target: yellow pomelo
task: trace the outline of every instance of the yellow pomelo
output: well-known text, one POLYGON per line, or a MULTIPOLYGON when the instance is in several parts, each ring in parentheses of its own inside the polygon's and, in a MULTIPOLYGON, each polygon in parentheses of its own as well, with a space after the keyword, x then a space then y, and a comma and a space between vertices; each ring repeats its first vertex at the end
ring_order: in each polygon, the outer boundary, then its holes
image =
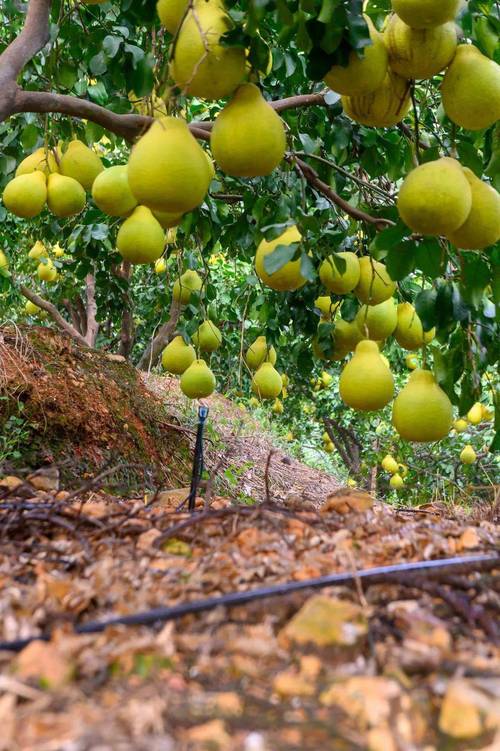
POLYGON ((127 165, 118 165, 107 168, 98 175, 94 181, 92 187, 92 196, 95 203, 101 211, 110 216, 128 216, 137 205, 137 201, 132 193, 128 181, 127 170, 127 165))
POLYGON ((272 345, 268 345, 265 336, 259 336, 248 349, 245 355, 245 361, 249 368, 256 371, 264 362, 269 362, 274 366, 278 357, 275 349, 272 345))
POLYGON ((324 447, 324 451, 328 453, 333 453, 335 449, 335 448, 334 444, 330 441, 329 441, 325 443, 324 447))
POLYGON ((407 465, 400 463, 399 464, 399 474, 404 478, 407 476, 409 471, 407 465))
POLYGON ((400 303, 397 308, 397 325, 394 334, 399 345, 403 348, 409 350, 416 350, 423 346, 424 342, 424 335, 422 323, 414 307, 409 303, 400 303))
POLYGON ((392 0, 392 8, 403 21, 414 29, 432 28, 453 20, 456 16, 460 7, 460 0, 392 0))
POLYGON ((408 112, 411 106, 410 87, 409 82, 396 74, 389 71, 386 75, 381 85, 374 91, 368 94, 342 97, 342 102, 345 113, 358 123, 374 127, 391 127, 401 122, 408 112))
POLYGON ((35 260, 48 256, 48 252, 45 246, 42 241, 37 240, 29 251, 28 256, 30 259, 35 260))
POLYGON ((280 375, 271 362, 264 362, 255 373, 252 380, 252 391, 261 399, 274 399, 279 395, 282 389, 282 380, 280 375))
POLYGON ((419 367, 419 363, 418 359, 416 355, 410 354, 405 357, 405 363, 409 370, 415 370, 419 367))
POLYGON ((451 22, 430 29, 415 29, 410 27, 396 15, 392 14, 384 31, 384 41, 389 53, 389 65, 393 71, 404 78, 416 80, 428 79, 445 69, 450 63, 455 55, 457 44, 457 33, 455 24, 451 22))
POLYGON ((186 270, 175 282, 173 288, 173 298, 175 300, 183 305, 188 304, 191 298, 192 292, 198 292, 202 289, 203 282, 198 273, 194 270, 186 270))
POLYGON ((196 359, 183 373, 180 380, 180 387, 183 393, 188 397, 192 399, 197 398, 204 398, 210 396, 215 389, 216 382, 214 374, 203 359, 196 359))
POLYGON ((482 411, 482 419, 483 421, 487 421, 492 420, 494 416, 494 412, 484 405, 482 403, 481 407, 482 411))
POLYGON ((473 447, 469 444, 469 445, 465 446, 460 455, 460 459, 463 464, 470 465, 474 464, 477 460, 477 456, 475 451, 473 447))
POLYGON ((144 206, 137 206, 129 218, 124 221, 118 232, 116 242, 117 248, 124 260, 134 264, 149 264, 160 258, 164 250, 165 240, 164 231, 149 209, 144 206))
POLYGON ((273 413, 278 414, 283 414, 284 412, 284 406, 281 400, 277 398, 276 398, 273 405, 272 409, 273 413))
POLYGON ((186 94, 212 100, 217 100, 230 96, 245 76, 245 51, 243 47, 223 46, 219 39, 232 28, 232 23, 221 2, 214 0, 194 0, 194 8, 189 11, 178 32, 173 61, 170 70, 172 77, 179 88, 186 94))
POLYGON ((47 184, 47 204, 50 211, 56 216, 62 218, 73 216, 80 213, 85 206, 86 200, 86 195, 84 189, 78 181, 70 177, 65 176, 58 173, 53 173, 48 175, 47 184))
POLYGON ((340 396, 347 405, 357 410, 364 411, 372 411, 381 409, 389 403, 393 397, 394 391, 394 381, 390 370, 381 358, 377 344, 369 340, 364 340, 358 344, 354 355, 344 368, 340 376, 339 385, 340 396))
POLYGON ((465 419, 461 418, 461 419, 456 420, 453 422, 453 426, 456 432, 458 433, 462 433, 466 431, 468 427, 468 423, 465 419))
POLYGON ((360 276, 360 269, 359 260, 356 254, 351 252, 340 252, 330 256, 323 261, 319 269, 320 280, 327 290, 336 294, 343 295, 349 293, 357 286, 360 276), (341 259, 337 266, 336 259, 341 259))
POLYGON ((205 352, 214 352, 221 346, 222 340, 222 334, 212 321, 206 320, 200 325, 195 333, 191 336, 194 346, 205 352))
POLYGON ((497 63, 485 56, 476 48, 470 45, 460 45, 452 62, 447 70, 441 88, 442 102, 446 115, 456 124, 463 128, 474 131, 487 128, 496 123, 500 118, 500 67, 497 63))
POLYGON ((384 264, 375 260, 370 256, 364 256, 359 260, 360 274, 359 281, 353 292, 361 302, 367 305, 377 305, 391 298, 396 290, 397 285, 390 277, 384 264))
POLYGON ((359 342, 363 340, 363 335, 358 326, 356 320, 350 322, 343 319, 338 319, 335 324, 332 335, 334 346, 334 351, 333 360, 343 360, 348 353, 354 351, 359 342))
POLYGON ((1 250, 0 251, 0 270, 4 270, 7 271, 9 267, 9 264, 8 259, 5 253, 1 250))
POLYGON ((3 192, 3 202, 7 210, 22 218, 31 218, 38 215, 42 210, 45 204, 47 197, 46 177, 44 173, 40 171, 35 171, 31 173, 19 175, 8 182, 3 192))
POLYGON ((251 83, 245 83, 238 88, 231 100, 216 118, 210 137, 210 144, 213 156, 222 171, 232 176, 245 177, 265 176, 271 173, 284 157, 286 146, 286 137, 283 121, 261 94, 257 86, 251 83))
POLYGON ((434 327, 428 331, 424 331, 423 339, 424 343, 424 344, 428 344, 432 342, 434 339, 436 335, 436 328, 434 327))
POLYGON ((98 155, 85 144, 78 140, 73 140, 69 144, 67 149, 62 156, 60 160, 60 170, 61 174, 71 177, 78 181, 86 191, 90 191, 93 183, 98 174, 103 171, 104 167, 98 155))
POLYGON ((46 151, 44 147, 41 147, 21 161, 16 170, 15 175, 18 176, 24 174, 28 174, 36 170, 44 172, 47 175, 53 172, 59 172, 57 161, 51 148, 46 151))
POLYGON ((356 316, 356 322, 360 331, 365 337, 376 341, 385 339, 393 333, 397 325, 398 317, 396 305, 393 297, 377 305, 365 305, 361 307, 356 316))
POLYGON ((37 275, 40 281, 44 281, 49 282, 54 281, 54 271, 57 275, 57 272, 53 265, 52 261, 50 259, 46 259, 40 263, 37 268, 37 275))
POLYGON ((392 488, 396 490, 402 489, 404 486, 404 481, 403 479, 399 473, 397 473, 392 476, 389 483, 391 487, 392 488))
POLYGON ((472 195, 472 208, 464 224, 448 235, 448 239, 457 247, 461 249, 473 249, 480 250, 496 243, 500 238, 500 195, 493 187, 482 181, 469 168, 462 168, 469 183, 472 195))
POLYGON ((339 94, 351 96, 373 92, 381 86, 387 73, 388 61, 387 50, 381 35, 376 29, 369 17, 364 16, 368 26, 371 42, 362 52, 364 56, 360 59, 354 50, 349 53, 348 66, 334 65, 323 80, 333 90, 339 94))
POLYGON ((470 213, 472 205, 472 192, 468 181, 459 163, 451 158, 445 157, 440 159, 422 164, 409 173, 400 189, 398 199, 398 209, 401 219, 415 232, 425 235, 448 235, 463 225, 470 213))
POLYGON ((392 418, 393 424, 400 436, 407 441, 424 443, 437 441, 447 436, 452 426, 452 405, 448 397, 437 383, 432 372, 418 368, 410 376, 408 383, 398 395, 394 401, 392 418))
POLYGON ((173 35, 175 34, 180 24, 183 19, 189 4, 188 0, 158 0, 156 7, 162 25, 173 35))
POLYGON ((326 320, 330 320, 335 315, 338 304, 333 302, 330 296, 319 296, 314 302, 314 307, 320 311, 322 315, 322 319, 326 320))
POLYGON ((480 423, 483 418, 483 414, 482 405, 480 402, 476 402, 471 408, 467 414, 467 419, 470 424, 476 425, 480 423))
POLYGON ((169 212, 153 211, 155 218, 159 221, 161 225, 164 229, 168 229, 176 227, 179 225, 183 217, 183 214, 173 213, 169 212))
POLYGON ((54 246, 52 251, 54 256, 58 258, 64 256, 65 252, 63 248, 58 244, 60 243, 56 243, 56 245, 54 246))
POLYGON ((24 310, 27 315, 35 316, 41 313, 42 311, 38 306, 29 300, 25 302, 25 305, 24 310))
POLYGON ((154 269, 155 273, 160 274, 164 273, 165 272, 167 268, 167 264, 165 258, 161 257, 155 261, 154 269))
POLYGON ((381 463, 382 468, 386 471, 392 474, 398 473, 399 469, 399 465, 397 461, 389 454, 384 457, 381 463))
POLYGON ((293 261, 289 261, 277 271, 270 275, 265 271, 264 262, 265 257, 271 254, 280 245, 287 246, 293 243, 299 243, 302 237, 296 226, 292 226, 274 240, 270 241, 263 239, 258 246, 255 261, 255 267, 257 275, 263 283, 275 290, 280 291, 293 291, 298 289, 304 285, 307 280, 300 274, 300 259, 293 261))
POLYGON ((164 349, 162 353, 162 365, 165 370, 172 374, 181 375, 196 359, 196 353, 194 349, 191 345, 186 344, 182 336, 176 336, 164 349))
POLYGON ((175 117, 167 117, 155 121, 144 136, 142 136, 132 150, 128 163, 128 179, 131 190, 138 202, 156 211, 174 214, 182 214, 198 206, 205 197, 211 180, 209 166, 205 153, 192 135, 185 121, 175 117))

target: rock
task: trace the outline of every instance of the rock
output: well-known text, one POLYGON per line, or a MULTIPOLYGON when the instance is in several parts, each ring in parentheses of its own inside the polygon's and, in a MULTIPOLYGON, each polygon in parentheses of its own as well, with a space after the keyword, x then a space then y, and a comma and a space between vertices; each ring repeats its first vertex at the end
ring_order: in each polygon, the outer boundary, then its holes
POLYGON ((59 490, 59 469, 55 466, 50 466, 46 467, 43 467, 28 476, 27 480, 31 485, 34 488, 39 491, 46 492, 54 492, 59 490))

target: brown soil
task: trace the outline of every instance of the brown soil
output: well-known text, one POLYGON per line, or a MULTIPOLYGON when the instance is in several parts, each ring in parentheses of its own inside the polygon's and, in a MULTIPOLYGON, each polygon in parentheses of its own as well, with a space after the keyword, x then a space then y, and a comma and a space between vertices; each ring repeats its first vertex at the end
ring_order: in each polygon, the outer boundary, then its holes
MULTIPOLYGON (((181 396, 176 379, 148 374, 142 374, 116 356, 79 347, 68 338, 43 327, 21 328, 0 330, 0 395, 8 398, 0 400, 0 432, 10 415, 22 415, 29 438, 21 448, 21 460, 4 467, 8 471, 18 471, 20 467, 35 469, 45 464, 57 464, 65 487, 72 487, 108 468, 117 468, 106 480, 106 487, 114 492, 145 491, 160 487, 167 489, 189 486, 198 406, 181 396)), ((302 464, 275 447, 273 439, 254 418, 224 397, 216 395, 206 401, 210 409, 205 445, 205 464, 215 492, 227 492, 240 501, 261 500, 266 497, 265 480, 267 461, 272 451, 268 474, 269 492, 273 500, 290 498, 320 501, 339 486, 335 478, 302 464)))

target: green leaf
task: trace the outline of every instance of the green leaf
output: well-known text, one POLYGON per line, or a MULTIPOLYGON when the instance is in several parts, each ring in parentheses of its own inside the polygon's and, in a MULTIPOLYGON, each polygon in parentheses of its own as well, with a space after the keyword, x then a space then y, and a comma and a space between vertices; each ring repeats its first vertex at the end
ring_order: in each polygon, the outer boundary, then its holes
POLYGON ((29 150, 33 148, 36 144, 39 138, 39 132, 37 126, 34 124, 28 124, 23 130, 21 136, 21 141, 22 145, 25 150, 29 150))
POLYGON ((424 330, 427 331, 431 330, 436 324, 436 313, 437 291, 434 289, 429 289, 421 292, 415 299, 415 308, 422 322, 424 330))
POLYGON ((442 275, 444 271, 446 263, 446 252, 440 245, 437 239, 433 238, 428 238, 419 242, 416 247, 415 258, 416 268, 423 272, 429 279, 435 279, 442 275))
POLYGON ((299 243, 293 243, 289 245, 283 245, 281 244, 276 247, 271 254, 267 255, 264 259, 264 269, 267 274, 272 275, 278 271, 294 257, 296 251, 299 246, 299 243))
POLYGON ((406 225, 401 222, 380 232, 376 235, 370 246, 370 250, 387 251, 393 246, 400 243, 403 239, 411 234, 411 230, 406 225))
POLYGON ((401 242, 390 250, 387 255, 385 261, 388 273, 394 281, 400 281, 409 275, 415 269, 415 244, 411 242, 401 242))

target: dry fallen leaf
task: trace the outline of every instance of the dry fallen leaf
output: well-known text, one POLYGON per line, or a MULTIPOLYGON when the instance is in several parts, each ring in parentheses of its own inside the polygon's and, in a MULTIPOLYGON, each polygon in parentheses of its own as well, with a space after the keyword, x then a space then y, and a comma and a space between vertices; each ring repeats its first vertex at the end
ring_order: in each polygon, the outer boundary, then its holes
POLYGON ((231 738, 225 729, 225 724, 222 720, 216 719, 215 720, 190 728, 186 733, 188 740, 192 743, 200 744, 200 747, 209 751, 225 751, 231 749, 231 738))
POLYGON ((19 654, 16 661, 16 675, 24 679, 34 678, 43 686, 52 689, 60 688, 71 680, 73 668, 70 662, 65 658, 53 643, 36 640, 25 647, 19 654))
POLYGON ((279 673, 273 678, 273 691, 281 696, 290 698, 296 696, 298 697, 311 696, 315 693, 315 687, 313 683, 294 669, 290 669, 279 673))
POLYGON ((401 688, 396 681, 384 677, 356 676, 336 683, 320 696, 321 703, 328 707, 336 706, 342 709, 357 725, 361 729, 368 725, 372 727, 385 727, 387 722, 392 715, 394 703, 401 698, 401 688))
POLYGON ((341 488, 328 496, 325 502, 321 508, 320 513, 324 515, 332 512, 336 512, 343 515, 351 513, 362 513, 373 507, 374 503, 373 497, 368 493, 361 490, 346 488, 341 488))
POLYGON ((483 726, 482 713, 485 709, 485 696, 476 690, 465 680, 453 680, 448 686, 441 708, 439 720, 439 727, 442 732, 454 738, 463 740, 475 738, 483 732, 483 726))
POLYGON ((348 601, 340 600, 317 594, 309 599, 281 632, 280 637, 302 644, 313 643, 319 646, 338 645, 345 646, 354 644, 367 633, 367 623, 362 608, 358 605, 348 601))

